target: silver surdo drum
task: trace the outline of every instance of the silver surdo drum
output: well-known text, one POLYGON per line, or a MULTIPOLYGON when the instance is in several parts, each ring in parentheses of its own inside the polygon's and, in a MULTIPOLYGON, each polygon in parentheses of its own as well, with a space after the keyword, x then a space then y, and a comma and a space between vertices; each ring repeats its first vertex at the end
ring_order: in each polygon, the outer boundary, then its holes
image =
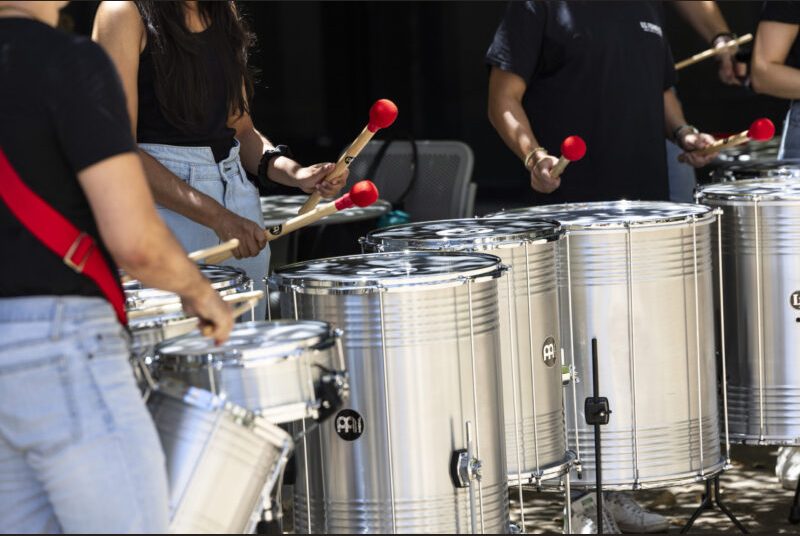
POLYGON ((501 358, 505 423, 506 457, 510 482, 532 483, 564 474, 570 467, 565 438, 556 265, 558 243, 563 237, 559 224, 545 221, 479 218, 406 224, 373 231, 361 242, 367 251, 392 251, 413 250, 486 252, 497 256, 511 269, 504 281, 499 281, 499 308, 501 343, 501 358))
POLYGON ((771 178, 788 178, 800 179, 800 159, 794 159, 778 160, 773 158, 757 159, 747 161, 741 161, 723 162, 710 173, 711 181, 714 182, 771 178))
POLYGON ((224 395, 228 400, 276 423, 285 423, 305 418, 318 418, 321 401, 316 394, 321 381, 338 382, 338 387, 343 387, 343 361, 337 343, 339 335, 328 323, 316 321, 290 321, 236 323, 227 342, 220 345, 196 332, 164 343, 158 347, 154 367, 159 378, 172 378, 216 394, 224 395))
POLYGON ((592 394, 591 339, 598 338, 600 396, 608 397, 612 412, 608 425, 602 427, 603 483, 613 489, 666 486, 708 477, 721 471, 725 461, 721 455, 716 382, 711 232, 716 216, 712 209, 698 205, 652 202, 621 201, 543 206, 507 212, 502 217, 541 217, 560 222, 567 232, 559 268, 559 283, 563 294, 562 339, 568 357, 581 382, 572 382, 572 403, 567 405, 569 441, 582 463, 583 480, 573 480, 573 485, 591 487, 595 485, 594 432, 585 420, 584 400, 592 394))
POLYGON ((209 392, 164 379, 148 399, 148 406, 157 428, 165 455, 170 493, 171 533, 252 533, 273 487, 279 480, 293 445, 290 436, 275 425, 247 410, 209 392))
POLYGON ((279 267, 270 279, 271 286, 279 290, 283 317, 323 319, 344 330, 343 344, 350 385, 350 397, 344 408, 306 437, 298 459, 297 483, 295 487, 295 530, 315 533, 506 532, 509 524, 499 362, 498 281, 504 270, 497 257, 482 254, 418 253, 381 253, 323 259, 279 267))
POLYGON ((711 185, 699 189, 696 195, 700 203, 723 208, 721 236, 723 289, 721 306, 726 329, 724 343, 729 389, 728 405, 731 440, 751 444, 800 445, 800 179, 763 179, 711 185))

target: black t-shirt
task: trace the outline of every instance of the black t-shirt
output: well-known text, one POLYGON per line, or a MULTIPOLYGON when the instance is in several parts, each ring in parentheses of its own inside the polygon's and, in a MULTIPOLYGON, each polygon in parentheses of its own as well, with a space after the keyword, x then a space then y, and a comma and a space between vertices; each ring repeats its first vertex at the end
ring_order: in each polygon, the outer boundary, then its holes
POLYGON ((142 143, 154 143, 179 146, 210 147, 217 163, 227 157, 234 144, 235 130, 228 126, 228 97, 225 82, 226 74, 222 56, 216 47, 213 33, 216 29, 209 27, 204 31, 195 33, 190 36, 195 42, 201 75, 206 78, 207 104, 203 107, 204 118, 201 124, 187 131, 172 124, 163 113, 156 94, 157 78, 152 56, 154 36, 148 32, 148 41, 140 56, 137 85, 139 100, 137 126, 137 142, 142 143))
POLYGON ((564 171, 560 188, 551 194, 534 194, 537 203, 627 199, 659 200, 668 198, 663 93, 674 84, 674 62, 662 28, 663 15, 660 3, 641 2, 557 1, 511 1, 486 56, 488 64, 519 75, 528 83, 523 104, 539 143, 555 156, 559 155, 561 143, 566 136, 577 134, 587 142, 587 153, 582 160, 573 163, 564 171))
MULTIPOLYGON (((800 2, 794 1, 765 1, 762 10, 760 20, 765 21, 771 21, 789 24, 800 25, 800 2)), ((787 57, 785 64, 793 67, 800 68, 800 40, 795 39, 787 57)))
MULTIPOLYGON (((78 172, 109 157, 135 149, 121 84, 112 63, 100 47, 86 38, 69 35, 37 21, 20 18, 0 18, 0 146, 22 181, 79 229, 95 239, 112 268, 116 269, 102 243, 87 199, 77 180, 78 172)), ((103 296, 96 285, 88 278, 73 271, 55 254, 39 242, 11 213, 4 202, 0 200, 0 247, 7 253, 0 265, 0 297, 53 295, 103 296)), ((125 177, 110 177, 107 185, 112 188, 125 177)))

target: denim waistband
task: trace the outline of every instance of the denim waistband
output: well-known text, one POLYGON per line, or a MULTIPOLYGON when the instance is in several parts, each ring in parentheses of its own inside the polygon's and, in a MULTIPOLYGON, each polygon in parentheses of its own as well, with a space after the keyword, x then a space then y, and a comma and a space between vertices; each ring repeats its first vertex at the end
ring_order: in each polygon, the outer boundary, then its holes
POLYGON ((230 150, 229 155, 224 159, 219 162, 215 161, 213 153, 210 147, 206 146, 179 146, 150 143, 139 143, 139 147, 157 159, 162 158, 176 160, 190 164, 221 166, 228 164, 237 160, 239 155, 239 142, 234 139, 234 145, 230 150))
POLYGON ((28 322, 37 321, 59 321, 63 320, 72 321, 101 320, 109 319, 117 323, 115 314, 111 306, 105 299, 96 297, 60 296, 24 296, 26 297, 0 298, 0 323, 28 322))

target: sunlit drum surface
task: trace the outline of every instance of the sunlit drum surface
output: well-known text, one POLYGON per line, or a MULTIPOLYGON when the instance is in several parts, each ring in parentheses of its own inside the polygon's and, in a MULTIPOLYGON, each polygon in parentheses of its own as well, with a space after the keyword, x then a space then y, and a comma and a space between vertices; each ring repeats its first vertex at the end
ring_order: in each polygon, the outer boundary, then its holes
POLYGON ((315 389, 323 370, 341 370, 341 365, 335 344, 337 335, 328 323, 314 321, 293 321, 265 321, 236 324, 228 340, 221 345, 197 332, 166 342, 157 348, 155 366, 159 377, 170 377, 184 382, 189 385, 223 395, 230 401, 267 418, 272 422, 283 423, 316 415, 317 399, 315 389))
POLYGON ((185 386, 168 379, 161 382, 158 390, 152 393, 148 401, 148 406, 156 426, 165 455, 170 495, 171 533, 204 533, 208 534, 253 533, 271 490, 280 477, 293 445, 291 438, 286 432, 262 418, 207 391, 185 386))
POLYGON ((573 486, 594 486, 593 426, 585 424, 584 401, 592 393, 591 339, 598 338, 600 394, 609 398, 612 412, 609 424, 602 427, 603 483, 616 488, 658 487, 703 478, 720 471, 724 463, 721 455, 715 365, 715 337, 711 235, 716 216, 710 208, 696 205, 653 202, 621 201, 543 206, 506 212, 504 217, 541 217, 560 222, 567 232, 560 258, 559 283, 562 293, 562 337, 568 359, 573 360, 580 382, 573 382, 567 421, 571 449, 575 450, 584 468, 583 480, 573 480, 573 486))
POLYGON ((277 269, 269 283, 280 291, 283 317, 324 320, 343 330, 343 344, 349 376, 350 398, 342 409, 308 436, 297 452, 298 469, 295 491, 295 528, 297 532, 371 533, 507 531, 509 523, 500 379, 497 286, 503 270, 497 257, 480 254, 438 253, 379 253, 309 261, 277 269), (475 456, 482 462, 481 480, 472 480, 472 488, 460 487, 450 474, 454 453, 467 447, 467 422, 471 428, 475 456))
POLYGON ((563 235, 557 223, 522 219, 472 218, 407 224, 371 231, 362 242, 366 251, 396 251, 411 250, 484 252, 498 256, 511 270, 499 284, 499 301, 502 377, 505 420, 506 456, 510 481, 525 483, 563 474, 569 467, 565 438, 556 265, 557 246, 563 235))
POLYGON ((753 444, 800 445, 800 182, 795 179, 762 179, 712 185, 699 189, 697 196, 700 203, 723 208, 722 226, 723 310, 726 329, 725 348, 729 381, 729 411, 731 440, 753 444))

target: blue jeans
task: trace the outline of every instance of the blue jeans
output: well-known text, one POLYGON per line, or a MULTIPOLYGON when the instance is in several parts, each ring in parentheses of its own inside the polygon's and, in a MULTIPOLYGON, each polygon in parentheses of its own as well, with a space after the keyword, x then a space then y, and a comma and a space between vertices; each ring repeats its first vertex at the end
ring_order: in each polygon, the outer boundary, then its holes
POLYGON ((784 127, 778 157, 779 160, 800 158, 800 101, 792 101, 791 105, 784 122, 784 127))
POLYGON ((667 162, 669 185, 670 201, 675 202, 694 203, 695 171, 691 165, 684 163, 678 161, 678 157, 683 151, 674 142, 667 140, 666 145, 667 162))
MULTIPOLYGON (((249 181, 239 158, 239 146, 237 142, 226 159, 217 164, 209 147, 186 147, 155 144, 139 144, 140 148, 150 154, 169 170, 193 188, 211 197, 233 213, 257 223, 263 228, 263 217, 257 188, 249 181)), ((160 215, 187 252, 205 248, 218 244, 220 240, 212 229, 203 226, 177 213, 162 207, 157 207, 160 215)), ((242 259, 230 259, 222 264, 243 269, 253 281, 255 289, 266 291, 265 278, 268 270, 270 250, 268 245, 258 256, 242 259)), ((255 312, 257 321, 266 318, 266 299, 259 301, 255 312)))
POLYGON ((59 532, 98 533, 129 532, 166 532, 169 520, 167 482, 165 462, 157 432, 134 381, 130 365, 127 337, 107 302, 99 298, 44 296, 0 299, 0 533, 59 532))

